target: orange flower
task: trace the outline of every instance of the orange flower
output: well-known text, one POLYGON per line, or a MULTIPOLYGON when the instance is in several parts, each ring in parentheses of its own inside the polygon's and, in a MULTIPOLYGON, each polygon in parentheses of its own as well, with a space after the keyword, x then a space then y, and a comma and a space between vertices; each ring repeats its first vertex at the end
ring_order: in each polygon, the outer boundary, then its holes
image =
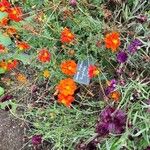
POLYGON ((66 78, 68 79, 61 80, 59 84, 56 88, 60 94, 63 94, 64 96, 73 95, 75 91, 77 88, 77 87, 73 79, 69 78, 66 78))
POLYGON ((8 10, 8 15, 10 19, 16 22, 18 22, 22 20, 22 11, 20 7, 13 7, 8 10))
POLYGON ((49 62, 51 57, 51 56, 50 52, 46 49, 42 49, 42 51, 41 49, 38 55, 38 60, 44 63, 47 62, 49 62))
POLYGON ((0 61, 0 68, 4 68, 2 69, 7 70, 7 62, 5 60, 1 60, 3 61, 0 61))
POLYGON ((12 27, 8 27, 6 30, 7 34, 11 35, 11 36, 17 33, 17 32, 16 28, 12 27))
POLYGON ((64 96, 66 95, 60 94, 58 96, 58 102, 63 104, 68 107, 70 107, 71 103, 74 101, 74 97, 70 95, 64 96))
POLYGON ((71 76, 75 74, 77 70, 77 63, 76 65, 75 61, 71 60, 66 60, 68 61, 63 61, 60 66, 61 70, 64 74, 69 75, 71 76))
POLYGON ((114 91, 110 93, 110 98, 114 100, 115 102, 119 101, 121 97, 121 93, 118 91, 114 91))
POLYGON ((99 70, 96 66, 92 65, 90 65, 88 69, 88 72, 89 78, 92 78, 98 75, 100 71, 99 70))
POLYGON ((8 23, 9 19, 6 17, 4 17, 0 22, 1 27, 2 26, 6 26, 8 23))
POLYGON ((17 47, 21 50, 25 50, 30 49, 30 45, 28 43, 24 42, 17 42, 17 47))
POLYGON ((5 53, 6 52, 5 45, 4 47, 1 43, 0 46, 0 53, 5 53))
POLYGON ((0 11, 3 12, 8 11, 8 9, 9 9, 11 5, 10 4, 7 0, 1 0, 0 5, 0 11))
POLYGON ((61 33, 61 42, 64 43, 69 43, 73 41, 75 37, 76 36, 72 33, 71 33, 70 29, 66 28, 65 27, 61 33))
POLYGON ((17 67, 18 63, 18 61, 16 60, 7 60, 9 61, 2 60, 0 63, 0 67, 7 71, 9 71, 17 67))
POLYGON ((106 48, 110 49, 109 48, 113 51, 111 52, 115 52, 120 45, 121 44, 120 39, 119 33, 115 32, 111 32, 113 33, 106 34, 106 36, 104 40, 105 42, 106 48))
POLYGON ((7 70, 9 71, 17 67, 18 63, 18 61, 16 60, 8 60, 7 65, 7 70))

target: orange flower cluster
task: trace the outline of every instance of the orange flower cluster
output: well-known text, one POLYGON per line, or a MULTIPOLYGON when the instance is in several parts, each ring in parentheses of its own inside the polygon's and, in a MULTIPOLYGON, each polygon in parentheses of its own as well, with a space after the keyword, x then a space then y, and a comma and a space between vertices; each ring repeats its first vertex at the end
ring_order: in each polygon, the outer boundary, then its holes
POLYGON ((17 42, 17 47, 21 50, 26 50, 30 49, 30 45, 28 43, 24 42, 17 42))
POLYGON ((47 62, 49 62, 51 57, 51 56, 50 52, 46 49, 42 49, 42 51, 41 49, 38 55, 38 60, 44 63, 47 62))
POLYGON ((7 60, 9 61, 4 60, 0 62, 0 68, 2 68, 7 71, 9 71, 16 68, 18 65, 18 61, 16 60, 7 60))
POLYGON ((66 78, 68 79, 61 80, 59 84, 56 88, 58 91, 59 92, 58 97, 58 102, 63 103, 65 106, 70 107, 71 103, 75 100, 74 99, 73 95, 75 91, 77 88, 77 87, 73 79, 70 78, 66 78))
POLYGON ((70 30, 71 29, 69 29, 65 27, 61 33, 61 42, 64 43, 70 43, 74 40, 75 36, 70 30))
POLYGON ((111 51, 114 52, 115 52, 120 45, 121 44, 120 39, 119 33, 115 32, 110 33, 106 34, 104 41, 106 46, 106 48, 113 50, 111 51))
POLYGON ((6 25, 6 20, 10 20, 9 19, 14 21, 17 22, 21 21, 22 19, 22 11, 20 7, 12 7, 10 3, 9 4, 8 0, 1 0, 0 5, 0 10, 1 12, 5 12, 8 13, 8 18, 5 18, 5 21, 3 19, 3 23, 4 23, 4 21, 6 25))
POLYGON ((96 76, 100 73, 99 69, 95 66, 94 65, 90 65, 88 69, 88 72, 89 78, 92 78, 96 76))
POLYGON ((62 72, 67 75, 72 76, 76 73, 77 69, 77 63, 76 65, 75 61, 71 60, 65 60, 67 61, 63 61, 60 66, 62 72))

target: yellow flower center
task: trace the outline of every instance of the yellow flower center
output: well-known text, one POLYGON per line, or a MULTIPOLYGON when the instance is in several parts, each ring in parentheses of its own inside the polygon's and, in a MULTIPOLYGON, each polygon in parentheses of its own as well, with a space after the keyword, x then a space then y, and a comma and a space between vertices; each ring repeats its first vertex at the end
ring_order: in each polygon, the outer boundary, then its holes
POLYGON ((12 12, 14 15, 18 13, 17 12, 16 10, 12 10, 14 11, 12 12))
POLYGON ((115 44, 119 43, 118 42, 118 40, 114 39, 113 42, 115 44))

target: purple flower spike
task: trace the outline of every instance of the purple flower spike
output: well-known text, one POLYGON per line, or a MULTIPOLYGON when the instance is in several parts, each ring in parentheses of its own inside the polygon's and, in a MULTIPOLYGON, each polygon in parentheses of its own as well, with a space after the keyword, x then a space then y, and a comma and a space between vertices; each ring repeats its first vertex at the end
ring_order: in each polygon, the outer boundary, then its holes
POLYGON ((32 144, 34 145, 38 145, 42 143, 42 136, 40 135, 34 135, 32 138, 32 144))
POLYGON ((125 52, 119 52, 117 55, 117 59, 119 63, 125 63, 127 61, 128 57, 127 53, 125 52))
POLYGON ((107 107, 101 112, 100 116, 100 120, 97 125, 96 127, 96 131, 100 136, 104 136, 110 133, 116 134, 120 134, 124 132, 126 124, 127 117, 125 113, 121 110, 120 109, 116 110, 116 109, 111 107, 107 107))
POLYGON ((138 48, 142 45, 142 42, 140 40, 136 39, 134 39, 130 44, 128 47, 129 52, 134 53, 136 52, 138 48))

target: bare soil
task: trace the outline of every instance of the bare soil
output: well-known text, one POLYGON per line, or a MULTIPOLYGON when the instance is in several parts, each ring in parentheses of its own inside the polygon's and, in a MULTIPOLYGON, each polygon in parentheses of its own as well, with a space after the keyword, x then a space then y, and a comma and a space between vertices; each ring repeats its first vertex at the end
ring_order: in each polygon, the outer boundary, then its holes
POLYGON ((9 112, 1 110, 0 111, 0 150, 22 150, 23 142, 23 128, 21 126, 21 122, 12 117, 9 112))

